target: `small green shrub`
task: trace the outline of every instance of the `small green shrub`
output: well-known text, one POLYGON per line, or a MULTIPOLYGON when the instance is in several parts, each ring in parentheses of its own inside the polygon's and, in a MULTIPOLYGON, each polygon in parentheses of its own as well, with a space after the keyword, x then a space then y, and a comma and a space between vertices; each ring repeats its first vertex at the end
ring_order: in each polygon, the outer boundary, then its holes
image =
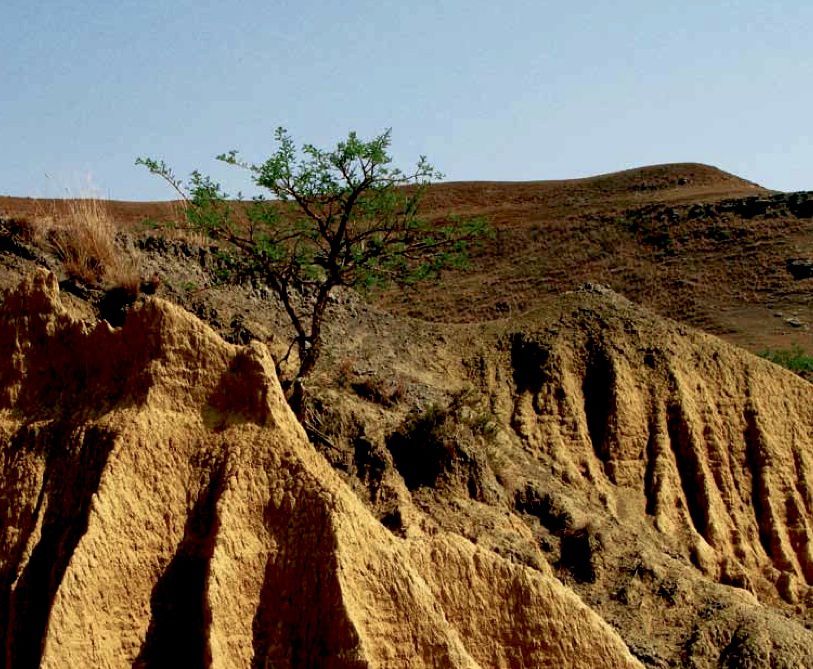
POLYGON ((797 344, 788 349, 777 349, 773 350, 767 349, 758 355, 769 361, 784 367, 809 380, 813 380, 813 356, 807 355, 803 349, 797 344))

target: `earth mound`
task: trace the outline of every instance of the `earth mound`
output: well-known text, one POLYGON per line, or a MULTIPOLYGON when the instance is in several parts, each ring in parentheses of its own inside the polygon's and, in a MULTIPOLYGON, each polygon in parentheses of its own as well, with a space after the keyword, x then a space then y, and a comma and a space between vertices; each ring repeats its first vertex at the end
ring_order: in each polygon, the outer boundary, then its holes
POLYGON ((0 362, 0 498, 5 511, 0 524, 0 631, 5 667, 151 666, 276 667, 479 667, 511 666, 640 667, 616 632, 548 571, 521 566, 450 532, 416 522, 402 538, 382 526, 311 445, 284 401, 268 350, 262 345, 230 346, 192 315, 155 297, 130 312, 122 328, 79 320, 61 301, 54 275, 41 271, 4 297, 0 310, 0 346, 11 353, 0 362))
MULTIPOLYGON (((812 662, 813 591, 810 568, 813 545, 813 386, 793 374, 712 337, 658 317, 603 287, 594 285, 563 295, 557 302, 520 319, 428 331, 387 322, 377 350, 364 356, 365 365, 378 369, 379 376, 322 390, 313 412, 311 436, 324 454, 386 526, 408 533, 414 506, 446 532, 456 533, 512 561, 544 572, 549 569, 619 632, 635 656, 647 666, 805 666, 812 662), (405 406, 423 403, 423 409, 400 412, 385 391, 389 377, 406 388, 405 406), (745 662, 750 657, 771 657, 769 664, 745 662), (446 391, 424 399, 427 387, 446 391), (387 368, 388 349, 399 352, 387 368)), ((346 335, 330 344, 337 360, 353 354, 346 335)))
POLYGON ((494 226, 495 238, 484 241, 467 271, 447 274, 442 283, 405 294, 394 290, 382 302, 396 313, 442 322, 474 322, 520 315, 586 282, 601 283, 664 316, 687 323, 757 353, 769 349, 788 349, 795 343, 805 350, 813 350, 813 305, 810 300, 811 274, 804 269, 813 259, 813 192, 776 193, 708 165, 678 164, 639 168, 590 178, 559 181, 440 183, 427 192, 425 212, 442 220, 448 213, 485 216, 494 226))

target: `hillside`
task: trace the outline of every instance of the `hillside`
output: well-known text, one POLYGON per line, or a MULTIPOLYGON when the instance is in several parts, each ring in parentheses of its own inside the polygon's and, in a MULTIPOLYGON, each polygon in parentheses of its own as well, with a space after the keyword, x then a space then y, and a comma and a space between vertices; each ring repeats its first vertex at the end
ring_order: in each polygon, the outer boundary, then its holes
MULTIPOLYGON (((304 433, 283 401, 266 345, 230 346, 196 317, 152 297, 131 311, 121 329, 94 320, 71 296, 60 296, 54 276, 42 271, 3 297, 0 342, 11 353, 0 370, 3 522, 0 570, 5 591, 0 617, 8 666, 157 666, 181 660, 214 666, 456 666, 463 667, 804 666, 812 662, 813 530, 809 522, 813 492, 813 385, 709 337, 679 329, 603 289, 566 294, 553 309, 510 323, 449 328, 398 321, 345 296, 334 307, 328 356, 311 383, 304 433), (393 382, 404 388, 393 401, 369 391, 393 382)), ((234 292, 209 296, 221 306, 234 302, 234 292)))
POLYGON ((494 223, 498 236, 474 259, 473 272, 447 275, 442 284, 411 294, 392 293, 383 303, 401 313, 436 320, 475 321, 522 313, 545 299, 589 281, 601 283, 665 316, 692 324, 754 351, 797 343, 813 351, 811 280, 796 281, 786 267, 789 259, 813 260, 813 195, 805 193, 777 194, 716 169, 702 165, 680 164, 637 169, 593 178, 557 182, 441 184, 433 187, 426 202, 431 213, 482 214, 494 223), (788 323, 786 319, 799 320, 802 328, 788 323))
MULTIPOLYGON (((400 314, 444 322, 474 322, 518 315, 563 292, 587 282, 603 283, 636 302, 756 352, 798 344, 806 351, 813 351, 813 307, 810 299, 812 279, 795 279, 787 263, 800 260, 809 268, 813 262, 813 194, 779 194, 717 169, 699 164, 673 164, 634 169, 590 178, 557 181, 440 183, 430 187, 423 210, 426 217, 440 219, 448 215, 484 215, 493 223, 497 236, 474 255, 471 271, 446 273, 441 283, 409 292, 395 291, 380 297, 379 304, 400 314)), ((145 219, 162 220, 178 215, 173 203, 110 202, 110 213, 121 226, 137 230, 145 219)), ((65 208, 65 202, 0 197, 0 216, 35 218, 65 208)))
MULTIPOLYGON (((806 194, 778 194, 702 165, 671 165, 563 182, 440 184, 428 192, 427 213, 486 213, 497 228, 497 240, 475 258, 471 274, 447 274, 441 284, 371 302, 348 290, 337 291, 329 306, 323 357, 305 386, 304 416, 298 423, 282 397, 272 358, 283 355, 291 334, 281 307, 263 284, 216 285, 216 249, 193 239, 140 230, 138 217, 171 214, 172 204, 110 203, 122 246, 143 277, 159 276, 157 296, 142 296, 122 311, 109 312, 104 289, 70 282, 54 253, 6 221, 0 231, 0 431, 0 633, 3 667, 127 666, 300 667, 813 667, 813 384, 695 326, 754 347, 809 341, 811 278, 793 278, 786 257, 811 258, 813 205, 806 194), (657 287, 641 284, 634 267, 663 273, 657 287), (610 229, 619 232, 605 252, 596 237, 610 229)), ((0 215, 33 216, 43 202, 0 198, 0 215)))
POLYGON ((228 345, 192 315, 157 299, 134 311, 120 330, 103 323, 90 328, 61 304, 54 275, 40 272, 3 299, 0 344, 13 355, 0 368, 1 497, 5 506, 0 547, 1 629, 6 667, 136 666, 293 667, 425 666, 474 667, 562 665, 631 668, 639 666, 616 633, 549 573, 511 562, 452 533, 414 529, 401 539, 384 527, 318 455, 285 403, 266 347, 256 343, 242 347, 228 345))

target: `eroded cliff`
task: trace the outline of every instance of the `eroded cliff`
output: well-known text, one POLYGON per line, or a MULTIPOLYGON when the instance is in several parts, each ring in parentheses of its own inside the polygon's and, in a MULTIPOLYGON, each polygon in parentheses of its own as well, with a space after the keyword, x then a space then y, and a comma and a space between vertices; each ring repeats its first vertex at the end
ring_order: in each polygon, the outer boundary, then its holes
MULTIPOLYGON (((4 297, 0 310, 0 509, 0 632, 3 667, 125 667, 192 666, 233 667, 509 667, 640 667, 616 632, 547 570, 518 564, 432 523, 413 522, 400 537, 387 530, 310 444, 283 399, 269 354, 263 345, 230 346, 199 320, 167 302, 152 298, 129 313, 123 328, 81 320, 62 304, 54 276, 42 270, 4 297)), ((773 555, 803 574, 803 553, 779 536, 773 555)), ((771 527, 766 509, 763 533, 771 527)))

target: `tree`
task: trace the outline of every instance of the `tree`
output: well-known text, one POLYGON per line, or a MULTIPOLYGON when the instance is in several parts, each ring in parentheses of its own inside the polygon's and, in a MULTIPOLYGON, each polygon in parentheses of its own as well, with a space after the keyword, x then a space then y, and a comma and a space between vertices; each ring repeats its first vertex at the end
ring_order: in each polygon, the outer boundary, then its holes
POLYGON ((296 344, 300 360, 294 377, 302 379, 312 371, 321 353, 323 322, 331 291, 341 285, 364 290, 394 282, 408 284, 436 277, 443 268, 466 266, 470 244, 490 230, 484 219, 453 219, 432 223, 417 215, 427 185, 441 176, 422 155, 413 171, 405 172, 392 166, 390 129, 367 142, 352 132, 332 150, 323 150, 306 143, 299 152, 285 128, 276 129, 277 150, 262 164, 245 163, 234 150, 217 157, 220 161, 249 170, 255 184, 269 191, 272 197, 257 196, 248 201, 232 201, 216 182, 195 170, 186 185, 162 161, 139 157, 136 162, 167 181, 184 199, 187 224, 221 243, 229 265, 239 272, 262 279, 278 296, 295 332, 288 354, 296 344))

